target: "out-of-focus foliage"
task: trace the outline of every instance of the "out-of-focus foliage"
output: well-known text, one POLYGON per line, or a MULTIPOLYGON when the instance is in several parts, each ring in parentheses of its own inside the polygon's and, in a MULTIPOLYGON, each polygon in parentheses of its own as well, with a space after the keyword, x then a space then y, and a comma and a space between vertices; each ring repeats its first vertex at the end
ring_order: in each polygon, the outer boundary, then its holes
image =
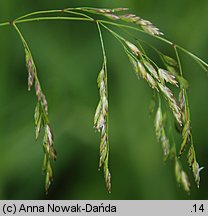
MULTIPOLYGON (((35 143, 33 116, 36 101, 35 94, 27 92, 27 73, 24 61, 24 51, 21 43, 15 31, 10 27, 0 28, 0 147, 1 151, 0 162, 0 199, 146 199, 208 199, 208 193, 208 147, 207 142, 208 102, 207 98, 208 84, 208 79, 204 72, 190 58, 183 55, 184 75, 189 80, 190 86, 189 94, 192 119, 193 133, 199 163, 206 168, 201 173, 201 187, 197 190, 192 180, 191 195, 187 195, 177 186, 173 169, 173 164, 169 161, 165 166, 162 160, 162 147, 157 143, 152 124, 153 118, 148 115, 148 109, 151 98, 151 91, 143 80, 137 80, 127 59, 121 47, 108 32, 103 33, 107 50, 109 81, 109 98, 110 164, 112 175, 112 195, 107 194, 102 172, 98 172, 99 150, 99 135, 93 130, 93 116, 99 98, 96 81, 102 62, 102 55, 96 26, 92 23, 59 21, 49 21, 23 24, 19 24, 32 50, 41 82, 49 104, 49 113, 55 137, 55 144, 58 154, 57 161, 54 165, 54 182, 50 189, 49 195, 45 197, 44 188, 44 178, 40 171, 43 156, 41 140, 35 143)), ((206 27, 208 18, 208 4, 207 0, 195 1, 175 0, 176 1, 131 0, 125 1, 121 0, 113 1, 107 0, 93 1, 47 0, 34 2, 25 0, 14 1, 9 0, 0 2, 0 22, 8 21, 31 11, 46 9, 56 9, 75 6, 116 7, 128 7, 140 16, 149 19, 164 32, 166 37, 190 50, 206 60, 208 55, 208 31, 206 27)), ((149 41, 169 55, 173 55, 169 47, 148 36, 149 41)), ((149 49, 149 53, 154 59, 154 54, 149 49)), ((187 172, 192 172, 186 167, 187 172)))

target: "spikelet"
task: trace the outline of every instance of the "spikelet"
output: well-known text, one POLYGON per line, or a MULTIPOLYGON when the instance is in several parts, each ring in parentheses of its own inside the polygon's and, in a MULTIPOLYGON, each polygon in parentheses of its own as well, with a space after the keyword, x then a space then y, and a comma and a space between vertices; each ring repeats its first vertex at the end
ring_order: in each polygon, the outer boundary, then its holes
POLYGON ((41 130, 41 129, 43 125, 42 118, 42 114, 40 109, 40 105, 39 102, 38 102, 35 109, 34 119, 35 121, 35 128, 36 134, 35 132, 36 136, 35 135, 37 141, 38 138, 41 130))
POLYGON ((160 80, 158 76, 157 72, 153 66, 147 61, 144 59, 143 58, 143 62, 145 66, 152 76, 159 82, 160 82, 160 80))
POLYGON ((142 28, 143 28, 144 31, 152 35, 163 35, 163 33, 149 21, 141 18, 134 14, 123 14, 125 15, 120 15, 120 19, 126 22, 133 23, 137 24, 138 25, 142 28))
POLYGON ((198 188, 199 188, 200 182, 200 172, 203 168, 204 167, 199 168, 199 165, 196 159, 196 155, 193 145, 190 146, 192 147, 190 147, 187 155, 187 159, 189 166, 192 170, 195 181, 198 188))
POLYGON ((138 60, 137 59, 135 60, 131 55, 127 54, 129 58, 129 60, 137 77, 139 80, 139 73, 138 64, 138 60))
POLYGON ((45 183, 45 189, 47 195, 50 186, 53 180, 53 173, 50 161, 49 159, 47 162, 46 168, 46 172, 45 170, 46 174, 45 183))
POLYGON ((108 192, 111 193, 111 174, 107 166, 104 168, 104 174, 107 188, 108 192))
POLYGON ((129 9, 130 8, 126 8, 120 7, 122 8, 116 8, 112 9, 112 12, 119 12, 128 11, 129 9))
POLYGON ((112 20, 119 20, 120 19, 119 16, 115 15, 116 14, 107 13, 105 14, 104 15, 104 16, 112 20))
POLYGON ((110 176, 110 172, 108 168, 108 161, 109 149, 108 130, 108 101, 107 82, 107 78, 105 66, 103 64, 103 66, 98 76, 97 82, 100 93, 100 100, 96 109, 95 115, 94 118, 94 127, 97 131, 101 133, 100 150, 100 156, 99 165, 100 169, 103 165, 104 169, 104 173, 106 184, 107 189, 110 194, 111 189, 110 176))
POLYGON ((163 119, 161 107, 159 106, 156 113, 155 120, 155 131, 158 142, 159 141, 161 136, 161 132, 163 125, 163 119))
POLYGON ((159 106, 156 113, 155 120, 155 131, 157 139, 157 140, 161 142, 163 150, 164 160, 167 160, 168 157, 170 152, 170 147, 169 140, 166 135, 164 125, 164 120, 162 112, 161 107, 159 106))
POLYGON ((157 84, 153 77, 148 73, 146 75, 146 80, 152 88, 157 90, 158 92, 157 84))
POLYGON ((177 160, 179 159, 175 159, 175 174, 177 183, 180 184, 181 180, 181 170, 182 168, 179 161, 177 160))
POLYGON ((143 78, 145 79, 150 86, 152 88, 157 90, 158 91, 157 83, 154 79, 146 70, 142 62, 138 60, 137 62, 138 66, 138 70, 143 78))
POLYGON ((168 157, 170 152, 170 145, 169 140, 166 135, 164 127, 163 126, 161 133, 161 137, 160 139, 162 144, 163 152, 164 160, 167 160, 168 157))
POLYGON ((189 121, 190 123, 189 116, 189 112, 188 107, 186 103, 187 103, 187 100, 185 96, 185 91, 187 91, 183 88, 181 88, 179 95, 179 104, 181 109, 182 117, 182 121, 184 125, 189 121))
POLYGON ((191 187, 189 179, 185 171, 183 170, 181 165, 177 158, 175 160, 175 170, 176 180, 180 186, 181 184, 183 188, 186 192, 190 192, 190 185, 191 187))
POLYGON ((163 33, 149 21, 141 18, 138 16, 134 14, 126 14, 118 15, 115 13, 119 12, 123 12, 128 10, 128 8, 120 8, 108 9, 90 8, 79 8, 80 10, 85 11, 96 14, 102 15, 110 19, 115 20, 120 20, 131 23, 134 23, 140 26, 143 30, 149 34, 160 36, 158 35, 163 35, 163 33))
POLYGON ((128 8, 115 8, 111 9, 103 8, 78 8, 81 10, 97 14, 107 15, 106 14, 121 12, 129 10, 128 8))
POLYGON ((182 170, 181 175, 181 183, 185 191, 188 192, 190 191, 190 184, 187 174, 186 175, 185 171, 182 170))
POLYGON ((46 193, 47 193, 53 179, 53 173, 51 165, 51 160, 56 160, 56 152, 54 148, 54 140, 52 131, 50 126, 49 123, 47 115, 45 112, 44 108, 42 107, 41 102, 38 101, 37 106, 36 104, 34 119, 35 119, 36 137, 36 141, 38 138, 42 127, 43 129, 44 127, 44 133, 45 131, 43 142, 44 156, 43 165, 42 169, 45 174, 45 189, 46 193))
POLYGON ((27 49, 26 47, 25 50, 26 65, 28 73, 28 91, 30 91, 32 86, 33 86, 35 75, 36 71, 33 59, 30 53, 27 49))
POLYGON ((126 44, 131 51, 131 52, 137 56, 141 55, 141 51, 139 50, 137 46, 136 46, 132 43, 128 41, 125 41, 126 44))
POLYGON ((159 76, 160 78, 163 82, 165 81, 170 83, 178 87, 178 83, 175 76, 170 72, 166 70, 160 68, 158 71, 159 76))
POLYGON ((183 142, 182 142, 179 154, 179 157, 182 155, 186 147, 190 140, 191 134, 190 122, 188 120, 184 126, 182 133, 183 142))
POLYGON ((167 100, 168 100, 169 104, 170 107, 172 111, 175 118, 180 126, 182 126, 181 115, 181 111, 177 101, 172 92, 169 88, 159 83, 158 84, 158 85, 161 91, 164 95, 167 100))
POLYGON ((184 112, 185 108, 185 100, 186 102, 185 95, 185 90, 183 89, 181 89, 179 95, 179 104, 182 112, 184 112))
POLYGON ((163 54, 162 57, 165 63, 169 65, 170 66, 174 67, 178 67, 178 64, 176 60, 168 56, 163 54))
POLYGON ((46 124, 45 127, 45 133, 43 142, 44 152, 44 160, 43 164, 42 169, 46 176, 45 179, 45 189, 47 194, 48 192, 48 190, 53 180, 53 171, 51 165, 51 160, 53 160, 55 161, 57 156, 56 153, 56 152, 53 146, 54 145, 54 141, 53 134, 51 128, 49 124, 46 124))
POLYGON ((137 69, 141 76, 143 78, 147 80, 147 72, 144 66, 141 62, 141 61, 138 60, 137 63, 137 69))
POLYGON ((131 63, 136 74, 139 79, 140 75, 142 78, 146 80, 150 87, 157 90, 158 92, 158 88, 157 83, 153 77, 147 72, 143 64, 140 60, 137 59, 132 57, 131 55, 127 54, 131 63))

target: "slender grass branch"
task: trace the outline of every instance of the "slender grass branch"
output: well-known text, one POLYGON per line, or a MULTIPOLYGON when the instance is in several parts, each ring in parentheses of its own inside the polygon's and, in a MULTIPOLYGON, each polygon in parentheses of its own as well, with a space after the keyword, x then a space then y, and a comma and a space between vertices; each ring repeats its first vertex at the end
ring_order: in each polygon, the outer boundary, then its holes
POLYGON ((57 16, 55 17, 41 17, 33 18, 23 19, 11 22, 9 22, 1 23, 0 26, 5 26, 12 25, 12 23, 18 24, 21 23, 25 23, 39 21, 43 21, 58 20, 64 20, 79 21, 87 21, 94 22, 94 20, 88 18, 76 17, 67 17, 57 16))
POLYGON ((63 12, 64 11, 60 9, 61 10, 53 10, 39 11, 29 13, 25 15, 19 17, 14 20, 15 21, 16 21, 32 16, 42 14, 58 13, 63 12))
POLYGON ((182 50, 182 51, 190 56, 197 61, 197 63, 201 64, 203 65, 205 70, 208 71, 208 63, 207 63, 200 58, 195 55, 184 48, 162 37, 154 35, 151 35, 146 32, 143 30, 132 26, 121 24, 116 23, 104 20, 98 20, 99 22, 104 23, 118 27, 121 27, 133 30, 138 31, 147 35, 151 36, 160 40, 172 46, 176 46, 178 49, 182 50))

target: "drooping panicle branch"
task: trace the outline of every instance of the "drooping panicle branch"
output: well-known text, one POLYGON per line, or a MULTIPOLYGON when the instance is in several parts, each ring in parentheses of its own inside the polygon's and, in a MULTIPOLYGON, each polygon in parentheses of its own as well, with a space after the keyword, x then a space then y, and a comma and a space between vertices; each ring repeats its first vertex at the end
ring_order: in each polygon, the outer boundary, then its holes
MULTIPOLYGON (((183 140, 181 146, 179 154, 179 158, 182 155, 186 147, 190 144, 189 150, 187 156, 187 158, 189 166, 192 170, 193 174, 197 187, 201 186, 200 185, 200 176, 199 174, 203 167, 200 168, 196 158, 196 155, 194 147, 193 138, 191 130, 191 126, 190 111, 188 98, 187 93, 187 87, 182 84, 184 83, 181 83, 180 88, 180 92, 179 97, 182 113, 183 128, 182 132, 182 136, 183 140)), ((176 45, 174 48, 176 56, 179 66, 179 72, 182 77, 183 75, 182 67, 178 51, 176 45)))
POLYGON ((56 159, 56 152, 54 148, 54 141, 52 131, 49 120, 48 115, 48 107, 46 98, 43 92, 38 78, 37 71, 31 52, 28 45, 21 32, 15 23, 12 24, 20 37, 24 47, 25 51, 26 67, 27 67, 28 75, 28 90, 30 91, 34 84, 35 88, 35 92, 38 100, 35 110, 34 118, 35 122, 35 133, 36 141, 38 138, 42 127, 44 130, 44 135, 43 144, 44 154, 43 171, 45 174, 45 189, 47 194, 50 185, 53 179, 53 173, 51 165, 51 161, 55 161, 56 159))
POLYGON ((94 127, 95 127, 97 131, 101 133, 100 151, 100 155, 99 168, 103 167, 104 169, 104 175, 108 192, 110 193, 111 191, 111 175, 108 167, 109 155, 109 147, 108 126, 108 93, 107 72, 107 61, 105 51, 102 34, 99 24, 98 22, 97 25, 101 42, 102 49, 103 53, 104 62, 101 70, 98 76, 97 81, 100 95, 100 99, 97 107, 94 119, 94 127))

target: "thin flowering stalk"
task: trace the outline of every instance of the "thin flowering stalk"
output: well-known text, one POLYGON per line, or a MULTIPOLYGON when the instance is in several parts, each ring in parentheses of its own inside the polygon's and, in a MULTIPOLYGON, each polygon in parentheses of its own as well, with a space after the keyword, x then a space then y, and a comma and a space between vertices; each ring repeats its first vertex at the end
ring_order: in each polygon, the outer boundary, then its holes
POLYGON ((85 14, 73 11, 72 11, 69 9, 61 9, 59 10, 55 10, 39 11, 30 13, 19 17, 14 20, 14 22, 17 22, 18 21, 32 16, 39 15, 51 14, 56 13, 67 13, 77 15, 79 15, 89 19, 93 20, 93 18, 85 14))
POLYGON ((43 14, 58 13, 62 12, 64 11, 60 9, 58 10, 52 10, 38 11, 29 13, 25 15, 19 17, 14 20, 16 22, 19 20, 21 20, 29 17, 32 16, 43 14))

